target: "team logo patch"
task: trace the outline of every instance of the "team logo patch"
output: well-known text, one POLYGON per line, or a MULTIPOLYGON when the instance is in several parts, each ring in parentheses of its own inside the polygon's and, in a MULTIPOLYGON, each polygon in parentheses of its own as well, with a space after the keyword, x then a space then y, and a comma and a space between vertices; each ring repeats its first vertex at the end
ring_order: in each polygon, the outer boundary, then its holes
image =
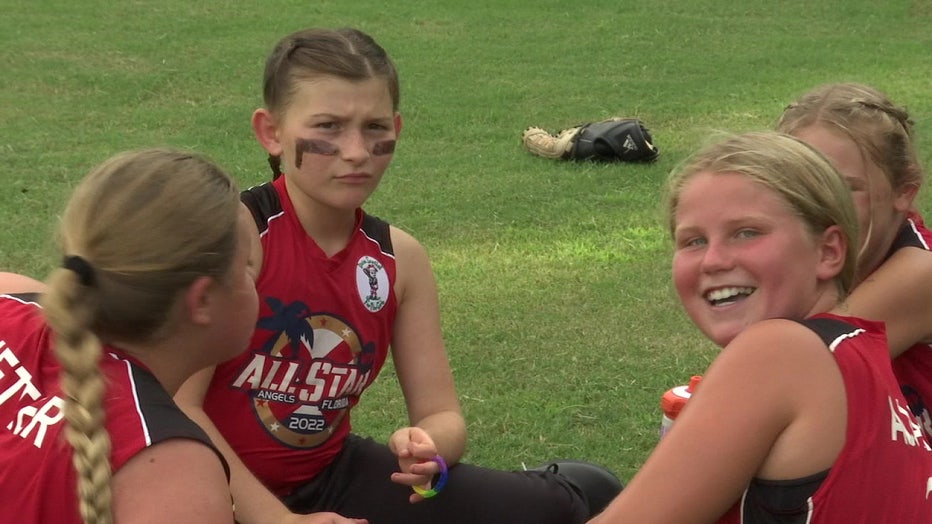
POLYGON ((377 260, 369 256, 365 256, 360 258, 357 264, 357 272, 356 277, 357 289, 360 298, 364 306, 370 311, 374 313, 380 311, 386 304, 389 292, 389 285, 388 276, 383 265, 377 260))
POLYGON ((282 443, 295 448, 312 448, 323 444, 339 426, 358 397, 372 379, 372 369, 375 352, 374 344, 362 342, 353 328, 336 316, 323 313, 313 313, 301 302, 286 304, 272 298, 267 298, 274 314, 259 319, 258 327, 272 331, 272 335, 242 368, 232 386, 250 392, 256 416, 271 436, 282 443))

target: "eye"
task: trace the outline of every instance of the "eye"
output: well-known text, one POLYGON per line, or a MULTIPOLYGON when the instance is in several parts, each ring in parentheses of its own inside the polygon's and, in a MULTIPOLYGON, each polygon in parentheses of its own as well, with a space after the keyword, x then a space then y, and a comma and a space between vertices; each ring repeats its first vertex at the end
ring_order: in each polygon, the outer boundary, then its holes
POLYGON ((388 131, 392 128, 385 124, 378 122, 375 122, 368 124, 367 129, 375 131, 388 131))
POLYGON ((336 122, 332 121, 322 121, 324 122, 319 122, 314 125, 315 128, 329 130, 335 129, 339 126, 336 122))
POLYGON ((679 238, 676 241, 676 247, 679 249, 685 249, 697 247, 706 245, 707 241, 704 237, 698 236, 679 238))
POLYGON ((739 230, 735 233, 735 237, 739 239, 747 239, 754 238, 762 234, 757 230, 745 228, 739 230))

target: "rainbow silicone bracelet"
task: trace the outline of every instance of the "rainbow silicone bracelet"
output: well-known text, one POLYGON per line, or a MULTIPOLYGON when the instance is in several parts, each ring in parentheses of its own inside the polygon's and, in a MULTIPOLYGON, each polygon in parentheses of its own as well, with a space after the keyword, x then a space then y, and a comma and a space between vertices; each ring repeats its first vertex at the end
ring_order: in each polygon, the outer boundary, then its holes
POLYGON ((418 486, 412 486, 412 489, 418 494, 425 498, 430 498, 436 496, 443 488, 447 482, 448 474, 448 467, 443 458, 443 457, 438 454, 430 460, 437 463, 441 469, 439 478, 435 485, 428 489, 418 486))

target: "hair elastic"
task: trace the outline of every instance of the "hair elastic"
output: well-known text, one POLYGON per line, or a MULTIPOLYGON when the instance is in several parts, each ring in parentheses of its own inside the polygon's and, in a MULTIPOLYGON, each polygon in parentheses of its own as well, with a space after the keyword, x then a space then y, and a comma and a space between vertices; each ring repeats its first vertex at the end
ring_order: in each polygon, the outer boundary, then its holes
POLYGON ((418 494, 425 498, 430 498, 436 496, 444 487, 447 481, 448 475, 448 467, 442 456, 438 454, 431 459, 430 460, 437 463, 440 467, 440 476, 436 484, 429 489, 418 486, 412 486, 412 489, 418 494))
POLYGON ((73 255, 64 257, 63 262, 63 267, 74 272, 78 275, 81 284, 88 287, 94 285, 95 281, 95 275, 93 267, 86 260, 79 256, 73 255))

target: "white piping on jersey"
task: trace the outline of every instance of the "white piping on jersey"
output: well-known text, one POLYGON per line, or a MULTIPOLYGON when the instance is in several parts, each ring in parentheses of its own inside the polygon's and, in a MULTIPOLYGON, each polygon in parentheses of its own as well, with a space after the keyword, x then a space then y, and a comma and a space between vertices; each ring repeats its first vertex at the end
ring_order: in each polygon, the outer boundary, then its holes
POLYGON ((914 220, 910 219, 906 219, 911 229, 916 236, 919 241, 926 250, 930 250, 930 248, 923 236, 919 232, 914 220))
POLYGON ((8 294, 0 294, 0 298, 4 298, 9 299, 28 305, 35 305, 41 309, 41 304, 36 301, 27 301, 12 295, 8 294))
MULTIPOLYGON (((382 248, 381 244, 375 239, 371 237, 364 231, 362 227, 360 227, 359 230, 363 235, 367 239, 371 242, 377 245, 381 254, 389 257, 394 260, 395 258, 394 254, 386 253, 382 248)), ((389 230, 389 238, 390 236, 390 228, 389 230)))
POLYGON ((146 419, 141 409, 137 388, 134 378, 132 365, 129 361, 122 359, 117 355, 113 353, 109 353, 110 356, 122 362, 126 369, 127 376, 131 385, 134 404, 140 423, 144 435, 146 447, 148 447, 152 445, 151 437, 146 419))
POLYGON ((863 333, 867 330, 860 328, 858 328, 853 331, 839 336, 834 339, 829 346, 830 351, 834 353, 838 345, 842 343, 846 339, 855 337, 862 333, 863 333))
POLYGON ((271 226, 271 222, 275 219, 279 218, 285 214, 284 210, 280 212, 267 218, 266 221, 266 228, 260 232, 260 238, 264 237, 269 231, 271 226))

